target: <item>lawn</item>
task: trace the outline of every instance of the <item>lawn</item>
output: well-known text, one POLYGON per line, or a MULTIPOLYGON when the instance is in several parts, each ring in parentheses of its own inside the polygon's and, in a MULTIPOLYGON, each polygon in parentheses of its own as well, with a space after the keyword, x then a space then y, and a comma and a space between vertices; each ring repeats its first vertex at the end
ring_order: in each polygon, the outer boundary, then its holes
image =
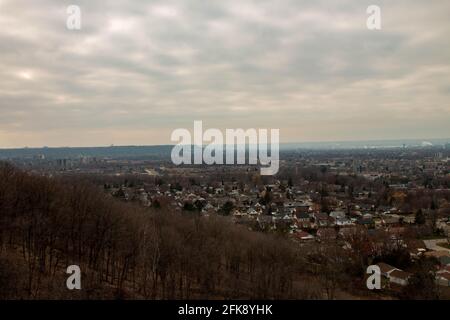
POLYGON ((447 249, 450 249, 450 244, 447 242, 440 242, 435 244, 438 246, 443 247, 447 249))

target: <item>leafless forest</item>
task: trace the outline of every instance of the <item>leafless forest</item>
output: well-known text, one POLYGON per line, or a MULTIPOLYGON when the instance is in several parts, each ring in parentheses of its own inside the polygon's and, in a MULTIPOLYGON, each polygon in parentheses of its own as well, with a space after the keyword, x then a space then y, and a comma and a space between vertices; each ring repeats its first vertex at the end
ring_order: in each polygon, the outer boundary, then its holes
MULTIPOLYGON (((261 299, 320 299, 372 297, 364 286, 364 272, 373 251, 374 240, 368 238, 366 232, 348 234, 346 241, 355 249, 347 252, 335 239, 312 245, 299 245, 280 235, 253 232, 220 216, 204 217, 171 212, 162 208, 158 209, 144 208, 115 199, 93 184, 77 179, 53 178, 29 174, 5 163, 0 166, 0 299, 236 299, 240 298, 261 299), (66 267, 73 264, 80 265, 82 272, 82 290, 68 290, 66 286, 66 267)), ((393 247, 381 238, 376 243, 386 243, 385 247, 378 248, 381 256, 399 261, 407 254, 399 247, 393 247)), ((424 289, 422 280, 417 288, 409 286, 403 291, 409 294, 421 293, 413 297, 436 298, 433 286, 424 289)))

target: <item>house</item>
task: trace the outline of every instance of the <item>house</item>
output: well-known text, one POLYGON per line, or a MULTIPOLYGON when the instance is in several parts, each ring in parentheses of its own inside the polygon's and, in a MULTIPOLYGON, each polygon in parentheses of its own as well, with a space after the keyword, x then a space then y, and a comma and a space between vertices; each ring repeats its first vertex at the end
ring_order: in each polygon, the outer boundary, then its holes
POLYGON ((239 218, 247 215, 248 214, 244 211, 239 209, 233 209, 232 213, 232 217, 233 216, 237 218, 239 218))
POLYGON ((449 252, 442 250, 438 250, 440 251, 430 251, 425 253, 425 255, 430 257, 434 257, 439 260, 440 264, 443 266, 450 264, 450 253, 447 253, 449 252))
POLYGON ((300 230, 294 233, 293 234, 294 239, 302 241, 309 241, 314 239, 314 236, 302 230, 300 230))
POLYGON ((450 273, 445 273, 447 274, 436 274, 436 282, 438 285, 450 287, 450 273))
POLYGON ((392 208, 388 206, 380 205, 382 206, 378 206, 377 211, 378 212, 382 214, 388 214, 390 213, 392 208))
POLYGON ((409 273, 398 269, 396 269, 391 272, 390 273, 388 278, 391 283, 395 283, 399 285, 406 286, 408 283, 408 279, 413 275, 409 273))
POLYGON ((413 239, 409 239, 406 244, 408 252, 409 252, 411 257, 413 258, 417 258, 424 254, 426 251, 426 246, 423 240, 413 239))
POLYGON ((382 262, 381 262, 376 265, 380 268, 380 271, 382 276, 389 277, 389 275, 392 271, 396 270, 396 268, 392 266, 382 262))
POLYGON ((366 218, 362 217, 357 220, 358 224, 362 225, 370 229, 371 228, 375 228, 375 224, 373 220, 373 218, 366 218))
POLYGON ((311 221, 306 221, 300 222, 302 221, 297 221, 295 224, 296 227, 300 229, 313 229, 313 225, 312 225, 311 221))
POLYGON ((247 214, 251 216, 257 216, 261 213, 255 210, 255 209, 250 207, 247 211, 247 214))
POLYGON ((450 273, 450 264, 448 265, 447 265, 443 267, 442 267, 440 271, 450 273))
POLYGON ((292 213, 297 212, 304 212, 306 213, 310 211, 310 205, 309 203, 305 203, 302 201, 295 201, 293 202, 288 202, 284 203, 284 209, 292 213))
POLYGON ((343 211, 333 211, 328 215, 331 217, 336 219, 341 218, 345 218, 346 216, 345 212, 343 211))
POLYGON ((216 209, 212 204, 208 203, 203 207, 202 212, 203 214, 210 215, 214 213, 215 211, 216 213, 216 209))
POLYGON ((309 222, 310 220, 310 215, 308 213, 304 212, 300 212, 296 210, 295 215, 298 221, 301 222, 309 222))
POLYGON ((439 259, 439 260, 442 266, 443 265, 450 265, 450 256, 446 255, 447 256, 441 256, 439 259))
POLYGON ((383 225, 388 226, 393 225, 397 225, 400 221, 399 217, 395 216, 385 216, 387 217, 383 217, 382 222, 383 225))
POLYGON ((353 223, 350 218, 343 216, 345 217, 337 217, 335 220, 335 224, 339 226, 349 226, 353 224, 353 223))
POLYGON ((317 226, 322 227, 326 227, 330 225, 330 221, 329 217, 326 213, 320 212, 318 212, 313 214, 313 217, 317 226))
POLYGON ((388 279, 390 283, 394 283, 399 285, 404 286, 408 284, 408 279, 413 275, 409 273, 401 270, 385 263, 380 263, 376 264, 380 269, 381 275, 388 279))
POLYGON ((265 206, 260 204, 261 203, 256 203, 254 206, 255 210, 261 213, 265 208, 265 206))
POLYGON ((450 267, 445 268, 437 272, 436 273, 436 282, 438 285, 450 287, 450 267))

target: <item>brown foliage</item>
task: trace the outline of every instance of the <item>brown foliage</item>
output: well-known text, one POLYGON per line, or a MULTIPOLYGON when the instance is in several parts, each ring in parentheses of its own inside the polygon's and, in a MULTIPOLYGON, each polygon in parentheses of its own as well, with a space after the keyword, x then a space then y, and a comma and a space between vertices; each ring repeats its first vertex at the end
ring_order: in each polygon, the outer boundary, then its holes
POLYGON ((0 297, 5 298, 60 298, 79 299, 122 298, 182 299, 197 298, 300 298, 303 293, 293 287, 300 263, 298 251, 290 242, 270 236, 251 232, 220 217, 201 218, 184 216, 162 210, 153 211, 117 201, 94 186, 84 182, 70 182, 52 178, 31 175, 6 164, 0 164, 0 285, 0 297), (82 272, 82 290, 78 292, 65 289, 65 268, 73 264, 80 265, 82 272), (23 281, 14 281, 17 277, 23 281))

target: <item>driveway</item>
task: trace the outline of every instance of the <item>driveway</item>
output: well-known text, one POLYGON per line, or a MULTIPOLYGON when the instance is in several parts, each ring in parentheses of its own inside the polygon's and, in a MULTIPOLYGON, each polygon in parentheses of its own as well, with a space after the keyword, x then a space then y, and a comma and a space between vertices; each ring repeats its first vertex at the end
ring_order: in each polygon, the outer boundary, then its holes
POLYGON ((442 239, 424 240, 425 246, 426 244, 427 249, 437 251, 446 251, 449 253, 450 253, 450 249, 445 248, 443 247, 437 246, 437 243, 444 242, 444 244, 448 240, 444 238, 442 239))

